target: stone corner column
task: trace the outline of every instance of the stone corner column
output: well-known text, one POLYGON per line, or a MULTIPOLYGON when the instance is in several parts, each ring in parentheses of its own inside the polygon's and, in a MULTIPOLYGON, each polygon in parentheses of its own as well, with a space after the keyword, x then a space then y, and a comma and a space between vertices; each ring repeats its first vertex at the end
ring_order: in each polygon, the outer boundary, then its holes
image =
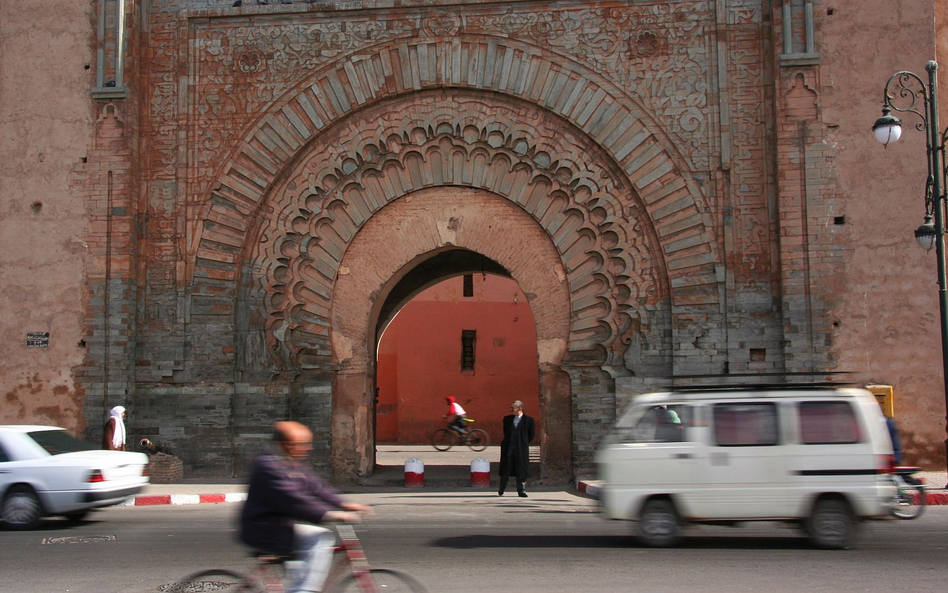
POLYGON ((374 394, 372 392, 372 383, 365 372, 350 372, 340 371, 334 376, 332 390, 332 471, 333 479, 343 482, 353 482, 359 477, 371 475, 375 463, 374 450, 373 417, 374 394))

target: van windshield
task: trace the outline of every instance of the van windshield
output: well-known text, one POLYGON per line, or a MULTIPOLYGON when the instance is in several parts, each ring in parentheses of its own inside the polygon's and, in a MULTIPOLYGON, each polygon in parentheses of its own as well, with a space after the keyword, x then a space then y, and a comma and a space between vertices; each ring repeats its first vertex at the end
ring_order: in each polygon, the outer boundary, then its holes
POLYGON ((691 406, 680 404, 670 404, 645 407, 621 418, 610 434, 610 443, 653 442, 678 442, 686 440, 687 427, 691 425, 692 413, 691 406))

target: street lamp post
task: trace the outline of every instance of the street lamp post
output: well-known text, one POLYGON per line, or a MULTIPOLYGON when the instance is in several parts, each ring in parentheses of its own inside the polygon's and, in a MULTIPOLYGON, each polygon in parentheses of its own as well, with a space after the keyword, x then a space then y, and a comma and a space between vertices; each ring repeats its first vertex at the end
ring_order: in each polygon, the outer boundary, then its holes
POLYGON ((874 135, 885 147, 901 138, 901 120, 891 115, 892 111, 917 114, 922 120, 915 128, 926 133, 926 146, 928 170, 925 198, 925 223, 915 231, 915 238, 921 246, 929 250, 934 246, 936 250, 941 328, 943 377, 946 408, 946 464, 948 464, 948 282, 946 278, 945 245, 945 216, 946 196, 943 192, 948 185, 948 171, 945 167, 945 152, 948 130, 940 131, 938 119, 937 82, 936 76, 937 66, 936 61, 928 61, 925 66, 928 76, 928 84, 917 74, 907 71, 901 71, 892 75, 885 84, 882 115, 873 126, 874 135))

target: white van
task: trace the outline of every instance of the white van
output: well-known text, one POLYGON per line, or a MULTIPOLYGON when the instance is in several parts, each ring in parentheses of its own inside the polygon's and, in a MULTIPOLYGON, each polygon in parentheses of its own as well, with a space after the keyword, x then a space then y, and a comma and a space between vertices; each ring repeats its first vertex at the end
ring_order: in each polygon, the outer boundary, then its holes
POLYGON ((599 499, 607 518, 638 521, 638 533, 646 545, 671 546, 679 540, 682 526, 688 522, 732 524, 747 521, 780 521, 800 524, 815 544, 832 549, 850 546, 859 520, 884 518, 896 489, 889 475, 894 468, 893 450, 883 415, 873 396, 866 389, 798 387, 767 389, 711 389, 649 394, 636 397, 604 440, 596 459, 602 486, 599 499))

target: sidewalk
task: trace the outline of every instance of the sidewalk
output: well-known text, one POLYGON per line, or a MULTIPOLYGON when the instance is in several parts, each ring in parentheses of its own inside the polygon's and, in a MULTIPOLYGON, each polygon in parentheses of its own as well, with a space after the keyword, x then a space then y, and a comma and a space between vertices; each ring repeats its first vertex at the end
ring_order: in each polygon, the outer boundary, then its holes
MULTIPOLYGON (((404 462, 415 457, 424 461, 426 487, 405 490, 470 489, 470 463, 479 456, 490 462, 491 484, 496 482, 499 446, 493 445, 480 452, 475 452, 465 447, 457 447, 445 452, 439 452, 426 445, 379 445, 377 449, 377 467, 371 477, 361 479, 356 487, 404 488, 404 462)), ((174 484, 149 484, 141 494, 124 502, 121 506, 181 505, 246 501, 246 479, 187 480, 174 484)), ((948 505, 948 474, 944 470, 919 472, 927 487, 927 504, 932 505, 948 505)), ((593 479, 577 478, 574 486, 581 493, 594 498, 599 498, 601 482, 593 479)), ((539 446, 530 446, 531 469, 539 469, 539 446)), ((531 476, 530 482, 537 486, 551 486, 540 481, 537 476, 531 476)))
MULTIPOLYGON (((948 490, 946 490, 946 482, 948 482, 948 472, 944 471, 928 471, 915 474, 922 479, 926 486, 926 500, 928 505, 948 505, 948 490)), ((576 489, 581 493, 594 498, 599 498, 602 482, 597 480, 587 479, 576 479, 576 489)))
MULTIPOLYGON (((490 475, 496 482, 497 464, 500 454, 499 445, 493 445, 478 453, 466 447, 456 447, 444 452, 436 451, 429 445, 378 445, 376 457, 377 466, 372 476, 360 479, 355 487, 404 488, 405 462, 414 458, 421 459, 424 465, 426 489, 430 490, 449 488, 456 489, 471 488, 471 462, 478 458, 485 458, 490 464, 490 475)), ((246 479, 233 479, 186 480, 173 484, 149 484, 142 493, 124 502, 122 506, 183 505, 206 503, 238 502, 246 499, 246 479)), ((530 446, 531 467, 539 472, 539 446, 530 446)), ((537 485, 543 484, 533 475, 530 483, 537 485)))

